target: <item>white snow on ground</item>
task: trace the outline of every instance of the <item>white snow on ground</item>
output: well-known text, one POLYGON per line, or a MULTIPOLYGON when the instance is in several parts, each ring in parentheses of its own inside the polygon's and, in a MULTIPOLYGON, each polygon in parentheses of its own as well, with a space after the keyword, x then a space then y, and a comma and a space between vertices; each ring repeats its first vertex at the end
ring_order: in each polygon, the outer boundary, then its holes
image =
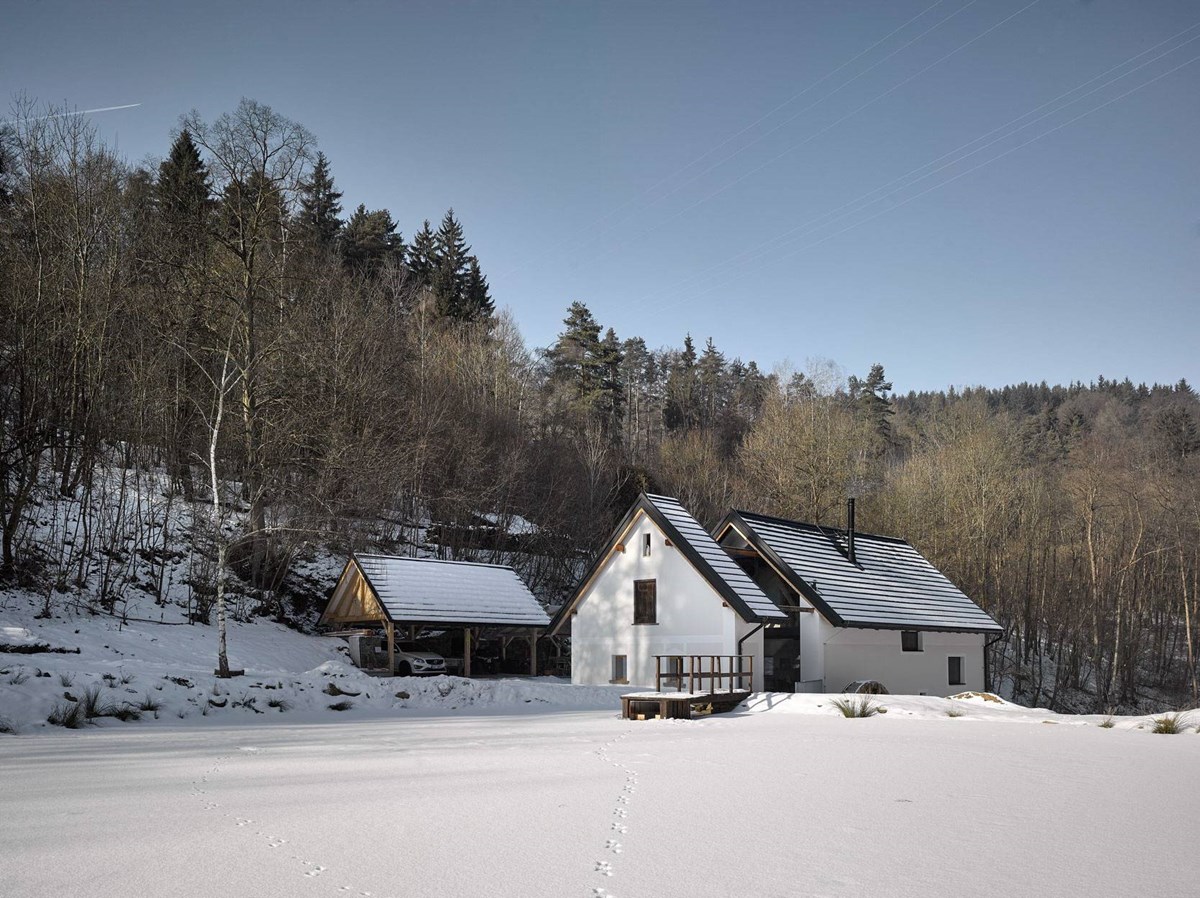
POLYGON ((17 733, 0 737, 0 896, 378 896, 648 898, 735 896, 1123 895, 1153 891, 1192 894, 1200 883, 1196 797, 1200 792, 1200 712, 1191 712, 1189 732, 1170 738, 1152 733, 1153 717, 1073 717, 984 698, 876 697, 886 713, 866 719, 843 719, 827 695, 756 694, 738 712, 690 721, 621 721, 618 696, 637 687, 575 687, 556 679, 371 678, 346 663, 342 640, 309 637, 265 621, 230 624, 230 661, 247 674, 225 682, 215 679, 216 631, 212 626, 166 626, 76 615, 39 621, 22 601, 0 605, 0 643, 80 649, 79 654, 0 654, 0 719, 17 733), (109 706, 159 706, 126 723, 107 717, 76 731, 46 724, 47 713, 92 686, 109 706))
POLYGON ((1128 895, 1148 892, 1191 893, 1200 876, 1195 799, 1200 792, 1200 738, 1087 726, 1041 725, 1037 712, 972 707, 967 718, 946 718, 945 700, 888 697, 888 715, 859 720, 836 717, 818 697, 763 696, 752 710, 692 721, 620 721, 612 710, 547 713, 541 705, 398 712, 303 723, 261 718, 205 726, 111 727, 74 732, 54 730, 0 739, 0 845, 4 845, 0 895, 41 896, 470 896, 665 898, 692 896, 1128 895))

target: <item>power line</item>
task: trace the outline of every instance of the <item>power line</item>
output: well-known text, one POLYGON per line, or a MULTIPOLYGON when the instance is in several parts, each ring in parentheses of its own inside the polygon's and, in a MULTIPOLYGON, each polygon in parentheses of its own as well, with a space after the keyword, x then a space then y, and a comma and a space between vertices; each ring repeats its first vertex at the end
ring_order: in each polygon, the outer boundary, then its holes
MULTIPOLYGON (((746 172, 699 200, 679 210, 656 224, 637 233, 633 239, 642 239, 683 215, 710 201, 738 184, 838 126, 957 54, 1039 3, 1041 0, 1032 1, 943 56, 824 127, 763 163, 746 172)), ((614 247, 593 259, 593 264, 618 251, 620 247, 614 247)))
MULTIPOLYGON (((790 256, 816 247, 859 226, 870 222, 910 203, 933 191, 946 186, 1041 139, 1067 127, 1077 121, 1161 80, 1177 71, 1200 60, 1200 54, 1069 119, 945 180, 931 186, 891 206, 810 243, 790 251, 790 256)), ((734 277, 713 285, 674 302, 660 305, 655 308, 664 309, 677 305, 685 299, 703 295, 730 285, 736 281, 734 277)))
MULTIPOLYGON (((849 215, 864 209, 920 182, 943 170, 977 154, 1003 140, 1129 76, 1195 41, 1200 39, 1199 34, 1143 62, 1134 68, 1108 80, 1074 99, 1031 120, 1011 131, 1007 129, 1117 71, 1125 68, 1139 59, 1199 28, 1199 22, 1189 27, 1045 102, 1021 115, 938 157, 832 210, 782 232, 763 245, 750 248, 699 271, 673 289, 678 290, 687 289, 692 281, 704 280, 715 271, 742 261, 755 261, 767 254, 771 245, 780 243, 800 232, 804 236, 849 215), (1001 131, 1008 131, 969 152, 957 155, 1001 131), (890 191, 891 187, 907 180, 932 166, 937 166, 914 180, 890 191), (870 198, 884 191, 888 192, 874 199, 870 198), (950 160, 939 166, 939 161, 950 160)), ((650 300, 664 291, 645 297, 650 300)))
MULTIPOLYGON (((753 121, 681 167, 673 171, 601 218, 587 229, 599 226, 632 205, 639 204, 648 195, 771 117, 904 30, 946 1, 937 0, 931 5, 889 33, 753 121)), ((845 86, 868 72, 977 2, 979 0, 970 0, 966 5, 873 65, 838 87, 824 97, 797 113, 801 114, 828 98, 845 86)), ((500 276, 508 276, 525 266, 560 249, 576 238, 566 237, 545 252, 507 270, 500 276)), ((582 248, 628 220, 627 216, 582 243, 576 248, 582 248)), ((739 149, 734 156, 796 118, 792 117, 739 149)), ((697 175, 684 181, 682 187, 711 170, 707 169, 697 175)), ((649 202, 652 205, 673 194, 674 190, 649 202)), ((729 156, 719 162, 718 167, 733 156, 729 156)))

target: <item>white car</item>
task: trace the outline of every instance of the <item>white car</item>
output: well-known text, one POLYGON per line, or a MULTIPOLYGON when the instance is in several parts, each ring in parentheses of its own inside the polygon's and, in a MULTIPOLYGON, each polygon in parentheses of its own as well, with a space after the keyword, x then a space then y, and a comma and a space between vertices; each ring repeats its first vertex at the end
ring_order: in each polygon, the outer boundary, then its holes
POLYGON ((445 659, 437 653, 421 650, 411 643, 402 643, 396 645, 395 658, 395 669, 398 676, 431 676, 446 673, 445 659))

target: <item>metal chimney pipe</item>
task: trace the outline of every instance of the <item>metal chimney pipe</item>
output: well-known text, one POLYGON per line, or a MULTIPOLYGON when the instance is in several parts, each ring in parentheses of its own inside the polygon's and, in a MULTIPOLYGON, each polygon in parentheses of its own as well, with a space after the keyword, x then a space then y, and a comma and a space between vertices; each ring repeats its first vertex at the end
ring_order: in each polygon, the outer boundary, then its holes
POLYGON ((847 501, 847 552, 849 561, 856 564, 855 543, 855 499, 851 497, 847 501))

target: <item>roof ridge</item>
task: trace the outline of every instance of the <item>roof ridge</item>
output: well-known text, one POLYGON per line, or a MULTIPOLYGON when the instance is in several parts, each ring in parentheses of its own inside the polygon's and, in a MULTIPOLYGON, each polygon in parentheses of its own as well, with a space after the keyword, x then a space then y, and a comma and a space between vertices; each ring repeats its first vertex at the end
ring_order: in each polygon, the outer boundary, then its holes
POLYGON ((351 556, 357 559, 364 559, 369 558, 393 561, 418 562, 452 565, 472 566, 506 570, 516 574, 515 568, 510 565, 495 564, 491 563, 461 560, 442 559, 414 556, 402 556, 373 553, 355 553, 351 556))
MULTIPOLYGON (((802 528, 819 532, 827 536, 839 536, 843 537, 849 532, 844 528, 840 528, 789 519, 735 508, 732 512, 744 518, 775 522, 792 527, 802 528)), ((912 546, 907 540, 898 537, 862 531, 855 528, 855 539, 864 538, 912 546)))

